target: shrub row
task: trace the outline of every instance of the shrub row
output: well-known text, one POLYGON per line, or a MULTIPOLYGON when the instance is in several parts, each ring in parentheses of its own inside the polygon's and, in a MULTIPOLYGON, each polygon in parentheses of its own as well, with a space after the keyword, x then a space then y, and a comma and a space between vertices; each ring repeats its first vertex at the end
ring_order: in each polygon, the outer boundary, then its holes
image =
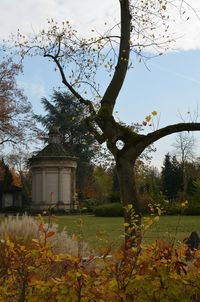
MULTIPOLYGON (((121 203, 109 203, 105 204, 99 205, 94 208, 93 213, 98 217, 123 217, 123 208, 121 203)), ((192 215, 190 216, 200 215, 200 207, 190 208, 183 208, 185 209, 178 207, 169 207, 166 212, 167 215, 175 215, 179 214, 184 215, 192 215)), ((150 210, 149 212, 145 211, 142 211, 144 215, 145 214, 150 214, 150 210)))
POLYGON ((103 204, 95 207, 94 212, 95 216, 100 217, 122 217, 123 215, 123 208, 121 203, 106 203, 108 204, 103 204))

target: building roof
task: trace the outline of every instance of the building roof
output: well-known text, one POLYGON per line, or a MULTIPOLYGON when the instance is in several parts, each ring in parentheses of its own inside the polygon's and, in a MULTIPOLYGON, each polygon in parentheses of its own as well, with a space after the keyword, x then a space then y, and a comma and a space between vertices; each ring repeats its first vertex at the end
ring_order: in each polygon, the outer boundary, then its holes
POLYGON ((47 146, 37 153, 38 154, 34 156, 35 158, 42 157, 66 157, 70 156, 66 150, 63 146, 62 144, 52 143, 51 143, 47 145, 47 146))
POLYGON ((61 139, 59 130, 57 127, 53 127, 50 129, 49 136, 49 142, 47 146, 45 147, 30 159, 30 161, 32 161, 38 159, 68 159, 77 160, 77 158, 76 157, 72 157, 67 151, 61 142, 61 139))

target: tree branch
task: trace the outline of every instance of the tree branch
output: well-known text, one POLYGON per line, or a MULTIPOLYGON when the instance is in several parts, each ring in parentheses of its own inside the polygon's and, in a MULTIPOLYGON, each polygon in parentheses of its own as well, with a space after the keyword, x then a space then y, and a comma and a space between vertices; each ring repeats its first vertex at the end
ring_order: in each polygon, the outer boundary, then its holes
POLYGON ((12 139, 5 139, 1 141, 0 140, 0 145, 4 145, 3 144, 8 142, 13 144, 17 144, 17 141, 15 141, 12 139))
POLYGON ((136 158, 149 146, 158 140, 168 135, 175 133, 186 131, 200 131, 200 123, 178 123, 180 124, 176 124, 170 125, 150 133, 146 135, 140 135, 136 138, 138 139, 132 139, 131 141, 131 136, 128 137, 125 142, 125 146, 122 150, 118 151, 122 154, 126 154, 126 157, 130 159, 130 160, 136 158))
POLYGON ((56 64, 59 70, 62 80, 63 83, 70 91, 79 101, 81 103, 88 107, 91 114, 92 115, 96 115, 96 112, 91 102, 87 100, 86 100, 70 85, 67 80, 63 69, 59 61, 55 56, 48 54, 44 54, 44 57, 48 57, 52 59, 56 64))
POLYGON ((130 46, 130 26, 131 16, 129 6, 129 1, 127 0, 120 0, 121 14, 121 33, 119 53, 118 60, 113 77, 102 99, 101 104, 101 108, 99 111, 99 115, 104 114, 102 115, 107 115, 111 116, 113 112, 114 106, 118 95, 124 82, 128 67, 129 62, 130 46))
POLYGON ((103 144, 106 140, 103 134, 100 134, 97 130, 92 124, 91 119, 91 117, 89 117, 85 119, 86 123, 88 127, 92 134, 93 133, 95 135, 95 139, 97 140, 99 144, 103 144))
POLYGON ((161 138, 174 133, 186 131, 200 131, 200 123, 178 123, 180 124, 176 124, 170 125, 160 129, 148 134, 144 139, 145 140, 148 142, 148 145, 152 143, 153 143, 161 138))

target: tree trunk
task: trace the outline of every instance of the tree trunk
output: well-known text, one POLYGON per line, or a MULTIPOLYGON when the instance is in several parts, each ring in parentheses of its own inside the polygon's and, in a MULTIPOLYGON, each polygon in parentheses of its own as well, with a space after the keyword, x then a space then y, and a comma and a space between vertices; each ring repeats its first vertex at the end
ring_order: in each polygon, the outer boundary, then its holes
POLYGON ((131 161, 124 158, 119 158, 116 162, 117 175, 119 180, 121 201, 123 205, 124 209, 124 215, 125 237, 125 247, 128 248, 135 246, 139 247, 141 242, 141 215, 140 204, 138 198, 137 190, 136 186, 134 168, 135 161, 131 161))

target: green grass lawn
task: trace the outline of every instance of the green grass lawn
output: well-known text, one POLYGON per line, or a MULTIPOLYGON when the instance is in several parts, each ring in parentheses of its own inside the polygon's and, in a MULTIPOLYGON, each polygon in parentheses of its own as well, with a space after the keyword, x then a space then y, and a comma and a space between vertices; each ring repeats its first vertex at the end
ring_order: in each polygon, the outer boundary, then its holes
MULTIPOLYGON (((59 225, 60 231, 64 226, 70 236, 74 233, 83 236, 84 241, 88 242, 89 246, 93 248, 98 247, 110 245, 115 246, 121 243, 123 239, 123 219, 118 217, 111 217, 109 218, 105 217, 83 216, 58 216, 56 221, 59 225)), ((162 216, 159 222, 150 227, 148 231, 144 234, 144 242, 150 242, 156 239, 167 239, 165 240, 170 241, 175 238, 181 241, 186 237, 193 231, 197 231, 200 235, 200 216, 162 216)))

